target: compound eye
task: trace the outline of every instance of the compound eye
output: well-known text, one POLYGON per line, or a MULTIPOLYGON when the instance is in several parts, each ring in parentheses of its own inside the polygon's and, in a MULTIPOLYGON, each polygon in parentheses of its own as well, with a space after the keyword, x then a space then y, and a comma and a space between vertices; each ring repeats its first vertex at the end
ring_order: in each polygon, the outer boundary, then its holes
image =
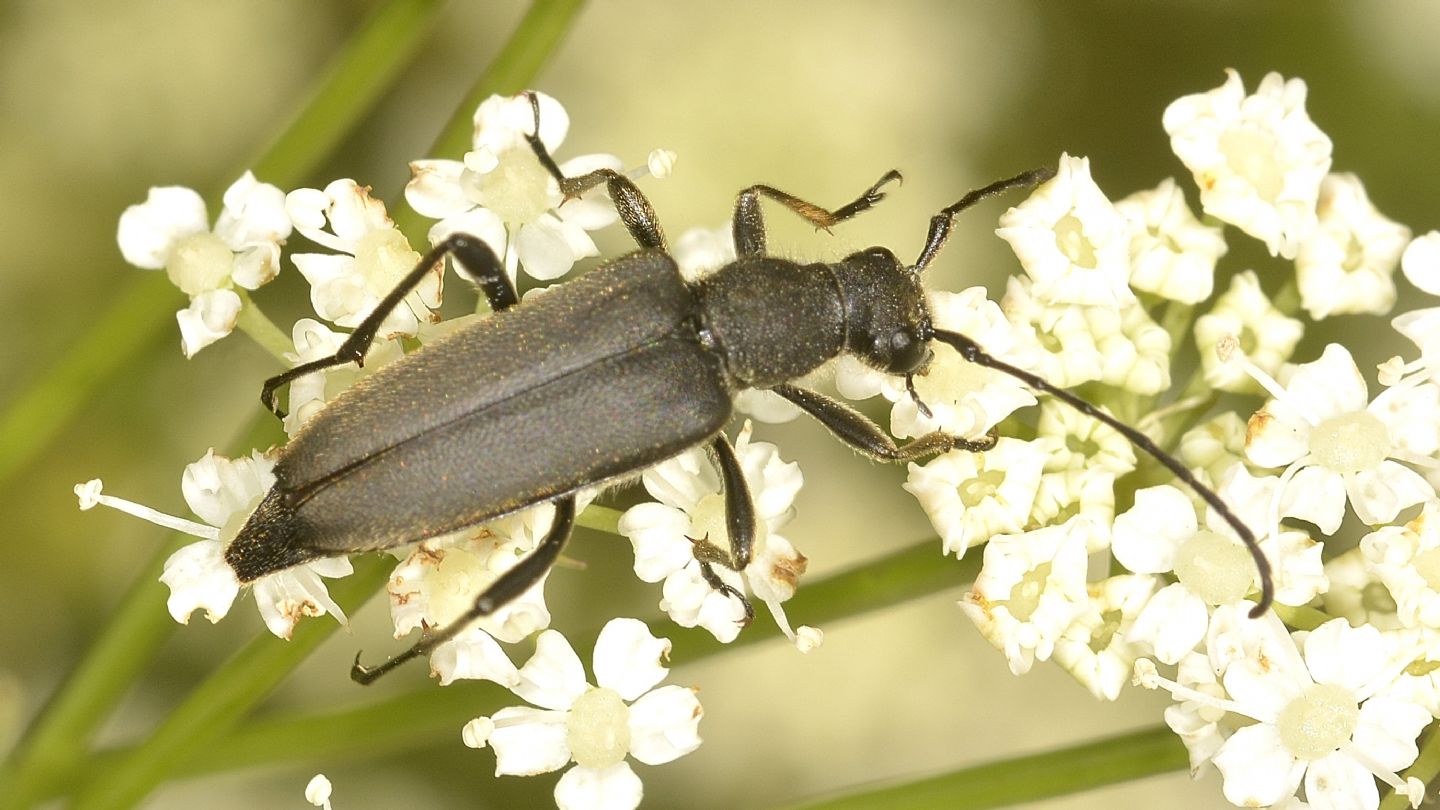
POLYGON ((919 370, 930 357, 928 344, 910 329, 901 329, 891 334, 889 352, 891 371, 895 373, 906 373, 919 370))

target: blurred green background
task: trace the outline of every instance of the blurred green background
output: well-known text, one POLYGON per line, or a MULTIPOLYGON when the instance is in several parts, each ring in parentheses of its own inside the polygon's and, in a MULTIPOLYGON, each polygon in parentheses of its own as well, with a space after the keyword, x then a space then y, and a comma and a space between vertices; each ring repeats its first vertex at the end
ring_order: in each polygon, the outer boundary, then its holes
MULTIPOLYGON (((1414 3, 1067 3, 1007 2, 651 3, 630 0, 589 4, 535 84, 567 105, 573 128, 559 158, 605 150, 636 166, 658 145, 679 153, 673 177, 644 186, 673 239, 688 227, 724 224, 737 189, 761 181, 827 205, 848 200, 892 166, 907 179, 879 209, 825 237, 777 213, 771 246, 789 256, 835 257, 859 245, 886 244, 906 258, 919 251, 930 215, 971 188, 1069 153, 1086 156, 1112 200, 1185 171, 1169 151, 1159 116, 1169 100, 1221 85, 1224 67, 1238 68, 1250 89, 1271 69, 1309 82, 1311 115, 1335 142, 1335 170, 1358 172, 1381 211, 1421 232, 1432 229, 1440 165, 1433 154, 1440 123, 1440 6, 1414 3)), ((372 4, 337 0, 129 0, 10 0, 0 6, 0 267, 0 404, 14 401, 136 279, 113 242, 118 214, 153 185, 186 184, 214 197, 300 106, 319 71, 372 4)), ((701 750, 661 769, 639 766, 651 807, 767 807, 852 784, 933 771, 1076 742, 1160 722, 1161 697, 1127 692, 1119 704, 1101 704, 1051 665, 1017 679, 953 606, 957 589, 859 620, 828 626, 825 647, 806 658, 775 642, 675 670, 671 681, 700 687, 706 713, 701 750)), ((105 382, 62 433, 0 489, 0 751, 83 652, 164 532, 110 511, 78 512, 71 485, 98 475, 111 493, 184 515, 179 472, 211 446, 226 447, 257 413, 258 384, 278 366, 241 336, 184 360, 171 312, 144 357, 105 382)), ((462 748, 458 731, 470 715, 454 717, 454 735, 379 761, 324 761, 174 784, 151 798, 149 807, 301 806, 305 780, 322 770, 334 780, 336 808, 544 804, 554 778, 492 780, 493 755, 462 748)), ((308 185, 351 176, 392 201, 454 105, 517 23, 523 2, 453 3, 409 70, 308 185)), ((806 422, 759 429, 808 474, 788 531, 818 577, 933 534, 923 514, 898 486, 905 472, 863 462, 806 422)), ((121 742, 144 730, 221 659, 263 630, 248 599, 219 627, 201 620, 179 631, 103 738, 121 742)), ((558 627, 587 627, 620 610, 649 616, 659 590, 633 580, 625 541, 591 534, 571 547, 590 569, 553 578, 558 627)), ((344 676, 354 650, 397 650, 377 601, 283 686, 270 708, 339 706, 371 699, 344 676)), ((962 220, 931 278, 938 287, 988 284, 996 297, 1016 263, 990 232, 1002 207, 992 203, 962 220)), ((1036 806, 1221 806, 1217 777, 1194 783, 1182 772, 1036 806)), ((302 280, 290 265, 258 301, 285 326, 308 305, 302 280)), ((1340 317, 1309 336, 1300 357, 1310 360, 1326 338, 1360 344, 1379 321, 1340 317)), ((1231 230, 1232 262, 1285 271, 1231 230)), ((411 667, 377 689, 415 688, 424 668, 411 667)), ((622 230, 601 237, 607 256, 628 249, 622 230)), ((1382 360, 1394 346, 1361 345, 1362 361, 1382 360)), ((1402 280, 1401 310, 1424 304, 1402 280)))

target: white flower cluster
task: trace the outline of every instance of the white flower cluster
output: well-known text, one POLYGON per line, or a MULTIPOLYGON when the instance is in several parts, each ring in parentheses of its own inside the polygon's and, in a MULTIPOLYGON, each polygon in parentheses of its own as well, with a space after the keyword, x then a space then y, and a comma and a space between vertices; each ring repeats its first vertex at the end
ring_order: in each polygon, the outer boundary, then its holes
MULTIPOLYGON (((907 484, 953 556, 983 543, 983 567, 960 606, 1018 674, 1052 658, 1099 698, 1114 700, 1129 680, 1176 695, 1166 719, 1188 746, 1196 775, 1214 763, 1234 804, 1375 809, 1379 779, 1418 803, 1416 784, 1397 775, 1416 759, 1415 738, 1440 710, 1440 306, 1396 315, 1395 268, 1423 292, 1440 295, 1440 231, 1417 238, 1378 212, 1354 175, 1331 173, 1331 142, 1305 113, 1305 84, 1270 74, 1249 96, 1233 70, 1222 87, 1173 102, 1162 119, 1175 153, 1194 176, 1205 219, 1197 218, 1173 178, 1113 203, 1092 177, 1088 159, 1062 156, 1056 176, 1003 216, 997 234, 1011 244, 1023 268, 997 303, 981 288, 929 294, 932 323, 969 337, 998 359, 1083 395, 1171 451, 1253 530, 1272 568, 1277 612, 1255 621, 1244 616, 1261 584, 1252 558, 1228 523, 1189 490, 1170 484, 1114 430, 936 342, 931 365, 912 380, 890 377, 843 358, 834 367, 836 389, 848 398, 886 397, 895 436, 1001 434, 988 452, 952 451, 910 468, 907 484), (1308 323, 1341 315, 1386 315, 1418 353, 1380 365, 1375 398, 1348 348, 1338 344, 1301 350, 1311 362, 1291 363, 1308 323), (1274 266, 1223 270, 1227 224, 1266 244, 1274 266), (1351 516, 1364 537, 1352 552, 1325 547, 1351 516), (1189 340, 1200 350, 1198 368, 1172 362, 1189 340)), ((549 625, 543 583, 435 649, 430 668, 442 680, 488 678, 541 708, 510 708, 465 726, 466 744, 495 748, 498 773, 537 774, 576 763, 555 788, 560 807, 635 807, 642 792, 626 756, 654 765, 694 750, 700 707, 690 690, 657 685, 668 646, 636 620, 611 621, 596 644, 593 688, 573 650, 549 625), (503 648, 540 630, 536 655, 517 668, 503 648)), ((281 244, 293 229, 330 253, 293 254, 320 320, 353 328, 420 258, 367 189, 348 179, 284 194, 247 176, 225 195, 225 211, 212 230, 193 191, 161 188, 121 217, 120 247, 134 265, 165 270, 193 302, 179 317, 187 355, 243 324, 246 295, 278 271, 281 244)), ((641 478, 653 501, 629 509, 618 526, 634 545, 636 575, 661 586, 660 607, 678 624, 735 639, 757 597, 800 651, 821 643, 818 629, 791 626, 781 605, 793 596, 807 561, 782 535, 803 477, 771 444, 752 440, 748 422, 733 442, 758 517, 752 560, 743 572, 707 564, 729 549, 724 492, 702 449, 650 468, 641 478)), ((473 148, 460 161, 417 160, 406 199, 433 219, 432 242, 462 230, 487 240, 511 272, 551 281, 597 250, 586 233, 617 219, 601 193, 566 200, 523 139, 534 121, 529 99, 493 97, 476 110, 473 148)), ((182 489, 201 526, 103 495, 97 480, 76 488, 84 508, 101 502, 203 537, 166 564, 172 615, 223 618, 240 589, 221 551, 272 482, 264 455, 229 461, 209 454, 186 470, 182 489)), ((546 534, 554 510, 545 506, 408 549, 389 582, 396 636, 449 624, 546 534)), ((355 378, 437 334, 442 266, 388 317, 364 368, 337 367, 294 382, 286 427, 291 433, 355 378)), ((271 631, 287 638, 302 615, 340 614, 320 578, 348 574, 348 561, 329 559, 259 580, 254 596, 271 631)), ((676 241, 675 256, 690 275, 734 257, 728 233, 694 232, 676 241)), ((296 364, 333 354, 346 334, 305 318, 293 325, 296 364)), ((557 149, 570 123, 558 102, 540 95, 542 142, 557 149)), ((759 391, 742 406, 767 422, 794 417, 794 409, 759 391)), ((616 158, 596 154, 561 164, 567 174, 621 166, 616 158)), ((640 172, 663 177, 674 156, 658 151, 640 172)))
POLYGON ((1278 613, 1253 621, 1243 615, 1261 586, 1253 558, 1226 521, 1180 484, 1156 483, 1156 465, 1104 425, 1055 402, 1042 403, 1039 419, 1009 418, 1035 398, 1022 384, 943 349, 914 387, 927 415, 900 380, 841 364, 838 386, 848 396, 882 394, 892 402, 892 432, 913 437, 937 429, 977 439, 999 424, 999 442, 984 453, 956 450, 911 467, 907 486, 930 516, 948 555, 985 543, 982 568, 960 606, 1019 674, 1051 657, 1099 698, 1115 699, 1138 666, 1147 685, 1169 687, 1181 701, 1166 717, 1188 746, 1197 775, 1211 761, 1220 769, 1226 798, 1243 807, 1306 801, 1310 807, 1375 808, 1378 778, 1418 802, 1417 786, 1397 776, 1417 756, 1416 736, 1440 711, 1440 590, 1440 361, 1440 308, 1400 314, 1391 325, 1419 348, 1419 359, 1395 358, 1380 367, 1375 397, 1348 349, 1332 342, 1312 362, 1290 363, 1309 322, 1345 314, 1392 315, 1397 265, 1421 290, 1440 292, 1440 232, 1410 241, 1410 230, 1379 215, 1354 175, 1331 173, 1331 142, 1304 113, 1305 84, 1272 74, 1249 96, 1233 71, 1222 88, 1173 102, 1163 117, 1174 151, 1193 174, 1206 220, 1196 219, 1173 179, 1113 203, 1094 182, 1085 158, 1063 157, 1056 177, 1002 217, 998 234, 1011 243, 1023 269, 997 305, 980 289, 930 295, 935 325, 966 334, 1000 359, 1066 387, 1083 386, 1085 397, 1170 449, 1253 530, 1272 569, 1278 613), (1228 223, 1294 265, 1240 270, 1216 278, 1228 223), (1357 550, 1327 563, 1326 544, 1351 514, 1368 532, 1357 550), (1188 379, 1172 379, 1172 358, 1193 339, 1203 362, 1188 379), (1379 622, 1366 608, 1378 593, 1394 608, 1379 622), (1240 410, 1207 415, 1224 391, 1240 410), (1176 667, 1175 678, 1160 677, 1159 666, 1176 667))

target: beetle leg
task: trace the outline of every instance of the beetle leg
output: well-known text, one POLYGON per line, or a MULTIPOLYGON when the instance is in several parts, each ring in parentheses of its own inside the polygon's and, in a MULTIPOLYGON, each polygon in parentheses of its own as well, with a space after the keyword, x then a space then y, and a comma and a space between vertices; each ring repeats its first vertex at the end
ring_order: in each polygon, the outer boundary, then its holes
POLYGON ((649 201, 628 177, 611 169, 603 168, 575 177, 566 177, 538 136, 540 112, 538 98, 532 93, 527 93, 534 114, 535 131, 524 135, 542 166, 555 178, 567 200, 576 197, 603 183, 623 223, 631 235, 642 248, 653 248, 668 252, 667 244, 657 217, 649 201))
POLYGON ((360 664, 358 655, 351 672, 352 680, 367 685, 407 661, 428 654, 463 631, 475 620, 491 614, 535 585, 552 567, 573 531, 575 515, 575 498, 571 494, 554 501, 555 512, 550 528, 532 552, 506 571, 478 596, 470 609, 446 626, 428 634, 409 649, 375 667, 366 667, 360 664))
POLYGON ((730 554, 727 566, 737 571, 743 571, 751 560, 756 529, 756 519, 752 497, 733 447, 726 435, 720 434, 710 443, 711 455, 720 473, 725 502, 726 529, 729 536, 730 554))
POLYGON ((456 233, 435 244, 397 286, 385 296, 347 338, 334 355, 302 364, 270 378, 263 385, 260 399, 265 408, 280 417, 285 417, 285 412, 274 404, 274 394, 278 388, 309 373, 353 362, 363 367, 364 357, 385 319, 428 274, 435 271, 438 264, 446 254, 453 254, 470 276, 478 283, 494 311, 503 310, 518 303, 518 295, 503 266, 491 247, 481 239, 462 233, 456 233))
POLYGON ((771 389, 815 418, 838 438, 855 449, 876 460, 900 462, 912 460, 957 448, 975 452, 983 452, 993 448, 997 440, 996 434, 987 435, 984 439, 972 440, 937 431, 923 435, 903 445, 899 445, 879 426, 859 412, 845 404, 819 393, 787 384, 780 384, 771 389))
POLYGON ((820 229, 829 230, 832 226, 867 210, 884 198, 883 186, 902 179, 898 170, 890 170, 854 201, 832 211, 766 185, 753 185, 741 191, 737 196, 733 219, 732 232, 737 254, 742 257, 766 255, 766 230, 760 206, 760 195, 765 196, 780 204, 820 229))
POLYGON ((742 605, 744 612, 744 617, 741 622, 741 626, 747 626, 754 620, 754 609, 749 600, 737 589, 724 582, 714 570, 710 562, 700 561, 699 564, 702 577, 713 590, 726 596, 738 599, 742 605))
POLYGON ((930 264, 948 238, 955 215, 978 202, 1012 189, 1033 187, 1052 179, 1056 173, 1055 168, 1045 167, 1026 172, 969 192, 958 201, 932 217, 926 242, 914 266, 916 273, 921 272, 930 264))

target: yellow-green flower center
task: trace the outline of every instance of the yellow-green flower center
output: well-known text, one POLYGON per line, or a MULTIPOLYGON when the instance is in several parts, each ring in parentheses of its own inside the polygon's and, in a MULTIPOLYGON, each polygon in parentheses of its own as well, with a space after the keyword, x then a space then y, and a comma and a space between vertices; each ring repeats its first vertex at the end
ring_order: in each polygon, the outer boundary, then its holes
POLYGON ((1259 198, 1268 202, 1276 202, 1284 186, 1284 163, 1280 160, 1274 136, 1262 129, 1250 127, 1237 127, 1224 130, 1219 139, 1219 147, 1232 171, 1250 183, 1259 198))
POLYGON ((1358 723, 1359 707, 1354 695, 1341 685, 1317 684, 1309 687, 1282 710, 1275 724, 1282 743, 1297 759, 1316 760, 1333 752, 1351 738, 1358 723))
POLYGON ((1084 268, 1094 268, 1097 264, 1097 257, 1092 243, 1085 234, 1081 220, 1072 214, 1068 214, 1057 221, 1053 229, 1057 249, 1075 265, 1084 268))
POLYGON ((373 230, 363 235, 356 246, 355 253, 358 272, 365 281, 366 288, 373 294, 384 296, 396 287, 400 280, 420 261, 420 254, 413 250, 403 234, 395 227, 373 230))
POLYGON ((617 692, 606 688, 593 688, 578 698, 570 710, 566 721, 567 742, 572 757, 579 766, 595 769, 604 769, 623 761, 630 749, 629 708, 617 692))
POLYGON ((1183 543, 1175 556, 1174 571, 1181 584, 1211 606, 1232 603, 1246 596, 1252 584, 1254 568, 1248 551, 1233 539, 1207 530, 1200 530, 1183 543))
POLYGON ((494 169, 478 177, 478 201, 497 215, 508 225, 519 225, 535 221, 552 206, 548 187, 549 175, 529 148, 508 149, 500 155, 494 169))
POLYGON ((1326 420, 1312 430, 1309 445, 1311 453, 1317 463, 1335 472, 1350 473, 1375 469, 1390 453, 1391 447, 1388 429, 1379 419, 1366 410, 1342 415, 1326 420))
POLYGON ((1026 573, 1022 579, 1013 587, 1009 599, 1004 602, 1013 617, 1022 622, 1028 622, 1038 607, 1051 571, 1051 563, 1045 562, 1026 573))
POLYGON ((493 581, 495 577, 487 568, 481 556, 461 548, 451 547, 444 550, 439 563, 427 577, 426 590, 428 597, 428 618, 437 625, 447 625, 468 611, 474 604, 476 595, 493 581))
POLYGON ((191 235, 178 242, 172 249, 165 267, 168 277, 180 290, 193 297, 202 293, 228 286, 235 254, 217 235, 206 232, 191 235))

